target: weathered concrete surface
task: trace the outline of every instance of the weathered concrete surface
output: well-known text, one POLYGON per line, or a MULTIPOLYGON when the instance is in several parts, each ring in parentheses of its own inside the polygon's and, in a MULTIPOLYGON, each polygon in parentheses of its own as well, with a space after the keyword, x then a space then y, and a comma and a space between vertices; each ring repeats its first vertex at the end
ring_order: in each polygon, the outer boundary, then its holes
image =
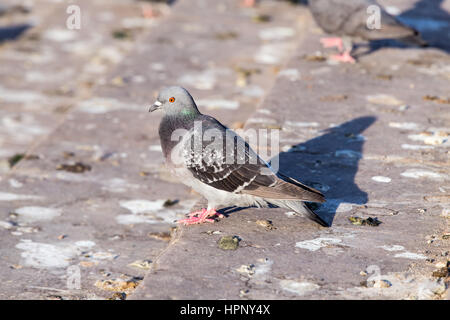
MULTIPOLYGON (((450 179, 449 146, 449 72, 448 21, 443 20, 450 11, 450 0, 442 5, 444 14, 434 12, 432 23, 445 23, 442 32, 428 30, 428 39, 432 43, 446 39, 447 46, 442 49, 382 48, 369 55, 362 55, 357 65, 335 65, 323 61, 318 39, 320 35, 307 11, 303 11, 300 17, 308 30, 299 44, 296 54, 280 73, 276 85, 260 107, 246 122, 246 128, 279 128, 281 153, 279 157, 282 171, 322 190, 328 199, 317 211, 334 222, 331 228, 322 228, 306 219, 280 209, 249 209, 233 212, 217 223, 178 228, 168 247, 154 262, 153 267, 131 298, 140 299, 441 299, 446 297, 449 279, 446 272, 449 250, 448 223, 450 179), (236 250, 219 249, 219 240, 225 236, 234 236, 241 240, 236 250), (351 224, 349 217, 377 218, 382 222, 378 227, 351 224)), ((398 5, 404 10, 412 9, 414 1, 403 1, 398 5)), ((440 1, 428 2, 431 8, 440 1)))
POLYGON ((16 154, 23 154, 31 146, 39 143, 63 121, 67 113, 79 99, 90 97, 93 86, 102 81, 102 76, 119 63, 134 46, 132 41, 119 39, 114 36, 115 32, 124 30, 136 37, 144 31, 149 29, 152 24, 140 16, 140 4, 128 0, 114 2, 102 0, 88 1, 79 1, 75 4, 81 8, 81 30, 70 30, 66 28, 66 21, 69 16, 66 12, 68 4, 43 1, 27 2, 29 12, 21 13, 14 12, 0 17, 2 28, 18 28, 22 25, 28 27, 21 33, 17 33, 15 38, 0 37, 0 54, 1 58, 0 83, 1 124, 0 129, 0 172, 8 173, 10 165, 7 160, 16 154))
MULTIPOLYGON (((99 185, 82 186, 77 191, 73 181, 79 183, 91 179, 79 174, 56 171, 57 166, 73 159, 92 157, 98 161, 103 154, 101 150, 87 143, 74 145, 60 133, 53 131, 70 117, 69 112, 77 102, 90 96, 92 89, 113 66, 117 65, 134 46, 132 41, 115 36, 116 30, 125 30, 136 38, 156 23, 141 17, 141 5, 133 1, 90 1, 76 1, 81 9, 81 30, 70 30, 66 29, 67 3, 33 3, 29 13, 23 15, 22 19, 33 26, 17 39, 11 39, 3 43, 0 53, 1 65, 1 126, 0 130, 1 158, 1 198, 2 279, 0 299, 73 298, 96 298, 95 293, 77 289, 76 281, 67 287, 67 280, 74 271, 67 267, 79 262, 81 270, 81 288, 93 287, 94 283, 86 274, 96 272, 114 278, 123 277, 130 282, 124 286, 133 287, 145 269, 127 266, 138 255, 139 239, 148 239, 146 230, 140 237, 138 231, 131 232, 126 225, 121 229, 107 228, 114 221, 107 217, 101 218, 96 213, 110 210, 117 205, 124 214, 131 212, 112 200, 100 199, 91 200, 85 195, 93 190, 101 195, 110 192, 124 192, 123 187, 138 188, 115 176, 104 180, 98 177, 99 185), (46 153, 45 146, 47 139, 59 140, 60 147, 46 153), (27 154, 28 166, 22 162, 11 169, 11 159, 19 160, 22 154, 27 154), (102 271, 98 265, 112 260, 117 261, 108 271, 102 271), (57 162, 46 172, 40 162, 44 159, 57 162), (128 255, 122 252, 122 245, 131 248, 128 255), (136 237, 132 244, 119 239, 136 237), (137 278, 123 274, 129 271, 137 278), (120 265, 120 272, 115 268, 120 265)), ((62 131, 72 137, 83 135, 89 140, 90 131, 87 123, 73 129, 77 132, 69 133, 69 126, 62 125, 62 131)), ((145 244, 153 243, 150 248, 165 247, 164 236, 150 238, 145 244)), ((2 23, 8 24, 16 15, 1 16, 2 23)), ((119 157, 114 153, 103 158, 109 158, 117 167, 120 160, 111 160, 119 157)), ((94 173, 96 168, 90 164, 94 173)))
MULTIPOLYGON (((215 115, 229 125, 240 127, 272 86, 277 72, 293 51, 300 36, 301 24, 296 24, 300 8, 284 3, 280 5, 270 1, 255 9, 244 9, 235 1, 230 0, 214 6, 206 6, 204 1, 180 1, 162 16, 152 21, 139 37, 120 40, 120 44, 130 42, 124 53, 113 43, 109 46, 121 58, 101 69, 100 74, 87 77, 91 84, 88 91, 77 90, 59 123, 51 117, 42 116, 49 121, 39 125, 47 130, 38 145, 29 146, 36 138, 27 140, 12 151, 31 155, 18 162, 11 171, 6 163, 0 184, 1 236, 2 242, 0 268, 2 273, 1 298, 16 299, 50 299, 120 298, 133 291, 151 263, 167 246, 173 221, 187 212, 199 197, 182 185, 174 183, 163 170, 157 130, 160 115, 149 115, 147 110, 155 92, 166 84, 179 83, 188 87, 201 102, 200 108, 215 115), (258 17, 267 13, 272 19, 268 22, 258 22, 258 17), (77 271, 81 279, 81 289, 76 289, 77 271), (132 263, 139 260, 145 263, 132 263)), ((110 45, 107 35, 114 31, 105 27, 104 42, 100 41, 98 48, 110 45)), ((74 61, 74 68, 85 68, 90 63, 82 59, 74 61)), ((5 109, 28 111, 29 103, 19 109, 7 101, 5 109)), ((41 90, 57 90, 61 82, 55 81, 41 90)), ((1 134, 5 141, 16 135, 14 130, 1 134)), ((37 111, 41 107, 51 113, 54 109, 41 106, 40 102, 31 104, 37 111)), ((83 73, 69 85, 77 86, 83 77, 83 73)), ((46 65, 56 69, 60 62, 46 65)), ((28 89, 37 89, 33 84, 27 82, 28 89)), ((141 18, 137 23, 147 25, 141 18)), ((6 74, 16 74, 11 69, 6 74)), ((48 93, 37 91, 46 97, 48 93)))

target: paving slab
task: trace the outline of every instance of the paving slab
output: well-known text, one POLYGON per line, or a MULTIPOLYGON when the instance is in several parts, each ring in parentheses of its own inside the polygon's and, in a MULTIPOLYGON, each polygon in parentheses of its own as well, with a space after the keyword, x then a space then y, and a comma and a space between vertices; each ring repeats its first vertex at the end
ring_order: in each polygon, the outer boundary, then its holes
MULTIPOLYGON (((237 1, 226 1, 216 6, 206 6, 204 1, 177 1, 171 10, 164 12, 142 36, 130 39, 130 52, 122 54, 114 69, 89 79, 93 84, 88 94, 75 96, 62 121, 35 146, 0 180, 1 236, 5 244, 1 249, 1 269, 7 280, 2 283, 2 299, 121 299, 130 294, 141 282, 146 271, 167 246, 175 219, 184 216, 199 198, 188 189, 168 176, 163 167, 157 132, 160 115, 150 115, 147 111, 156 91, 165 85, 177 83, 192 89, 201 109, 212 113, 229 125, 242 126, 246 115, 251 114, 274 83, 277 72, 294 51, 299 39, 298 7, 269 1, 255 9, 242 8, 237 1), (270 13, 269 22, 259 22, 258 17, 270 13), (275 52, 277 47, 285 50, 281 53, 275 52)), ((79 60, 84 69, 89 62, 79 60)))
POLYGON ((45 138, 49 134, 63 121, 68 111, 79 99, 89 97, 96 83, 100 81, 101 76, 120 63, 123 58, 133 47, 133 41, 118 37, 115 33, 126 32, 131 37, 137 37, 156 23, 142 17, 140 3, 126 0, 114 2, 101 0, 89 1, 80 0, 71 4, 80 8, 80 29, 67 29, 66 22, 69 18, 67 11, 69 4, 62 2, 27 2, 27 11, 7 13, 0 18, 1 25, 6 27, 26 25, 27 29, 13 39, 1 39, 0 56, 2 60, 0 71, 0 102, 1 116, 0 139, 1 150, 0 157, 0 171, 6 173, 11 168, 7 160, 17 154, 22 154, 45 138))
MULTIPOLYGON (((448 114, 449 62, 448 47, 420 49, 393 46, 383 47, 368 55, 359 55, 359 63, 352 65, 336 65, 325 59, 332 51, 323 51, 318 44, 321 33, 306 10, 300 16, 306 27, 294 57, 280 71, 276 84, 258 109, 246 122, 245 129, 279 129, 280 155, 270 155, 273 161, 278 160, 283 172, 323 191, 328 201, 317 207, 317 212, 333 223, 330 228, 323 228, 300 216, 282 209, 255 209, 235 210, 214 224, 181 226, 176 229, 169 245, 157 259, 139 287, 130 298, 135 299, 441 299, 448 298, 449 211, 449 122, 448 114)), ((404 11, 413 8, 420 1, 401 1, 399 5, 404 11)), ((445 0, 440 7, 448 15, 450 2, 445 0)), ((447 38, 448 20, 439 36, 447 38)), ((436 20, 443 23, 442 13, 437 13, 436 20)), ((420 11, 410 15, 419 20, 420 11)), ((434 8, 441 1, 428 2, 434 8)), ((384 1, 393 6, 398 2, 384 1)))

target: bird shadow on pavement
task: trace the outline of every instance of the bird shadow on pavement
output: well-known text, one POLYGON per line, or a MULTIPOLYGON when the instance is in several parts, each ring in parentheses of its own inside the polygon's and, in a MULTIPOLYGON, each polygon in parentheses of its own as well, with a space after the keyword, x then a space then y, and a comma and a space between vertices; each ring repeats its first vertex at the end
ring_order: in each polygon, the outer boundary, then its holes
POLYGON ((21 36, 27 29, 31 27, 31 25, 25 24, 19 24, 21 25, 8 26, 4 27, 0 27, 0 43, 10 40, 14 40, 21 36))
POLYGON ((445 51, 449 54, 450 50, 450 13, 442 8, 443 0, 422 0, 415 3, 414 7, 401 13, 401 14, 396 17, 402 22, 413 27, 420 32, 423 39, 428 43, 429 47, 437 48, 445 51))
MULTIPOLYGON (((427 48, 435 48, 450 53, 450 13, 441 8, 443 0, 422 0, 415 3, 412 8, 403 12, 396 16, 399 21, 419 31, 421 37, 427 44, 427 48)), ((420 47, 403 43, 400 41, 389 39, 370 41, 367 45, 357 44, 354 46, 354 50, 368 46, 367 50, 358 53, 354 56, 359 57, 370 54, 380 49, 385 47, 406 49, 411 48, 416 48, 420 47)))
MULTIPOLYGON (((308 203, 309 207, 331 226, 338 208, 342 203, 365 204, 368 200, 368 194, 359 188, 355 182, 359 161, 362 157, 365 139, 362 133, 376 121, 376 117, 370 116, 357 118, 334 127, 324 130, 322 135, 302 143, 294 145, 286 152, 281 152, 270 160, 270 164, 276 169, 274 163, 278 160, 278 167, 280 172, 321 191, 326 196, 326 202, 322 204, 308 203)), ((249 208, 239 207, 227 207, 218 211, 225 216, 249 208)))
MULTIPOLYGON (((279 171, 324 193, 327 202, 322 204, 308 203, 308 206, 312 209, 331 226, 338 208, 342 203, 365 204, 368 200, 368 194, 359 188, 355 181, 355 177, 358 171, 359 161, 362 157, 365 139, 362 133, 376 121, 376 117, 370 116, 357 118, 334 127, 324 130, 322 135, 302 143, 293 146, 286 152, 282 152, 278 155, 279 171)), ((274 157, 270 162, 273 166, 274 157)))

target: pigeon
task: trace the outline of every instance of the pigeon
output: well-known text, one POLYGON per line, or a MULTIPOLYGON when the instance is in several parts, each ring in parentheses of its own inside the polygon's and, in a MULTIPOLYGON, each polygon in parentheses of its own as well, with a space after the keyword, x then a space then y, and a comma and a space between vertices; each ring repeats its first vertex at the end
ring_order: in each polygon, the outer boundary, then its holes
POLYGON ((321 42, 324 47, 337 47, 341 54, 330 57, 336 61, 355 63, 354 58, 349 54, 352 50, 352 44, 349 37, 357 37, 368 40, 396 39, 406 43, 422 46, 427 46, 426 42, 420 38, 418 31, 410 27, 403 24, 393 16, 389 14, 373 0, 309 0, 309 8, 316 22, 325 32, 345 37, 344 38, 334 37, 321 39, 321 42), (373 23, 379 13, 379 28, 373 23))
POLYGON ((288 209, 304 215, 321 225, 327 227, 331 226, 317 214, 307 207, 305 202, 326 202, 322 193, 294 179, 274 170, 268 163, 261 159, 245 140, 211 116, 200 113, 190 93, 182 87, 174 86, 162 89, 149 111, 162 110, 164 114, 160 122, 159 131, 160 140, 165 162, 170 171, 182 182, 193 189, 207 199, 208 203, 207 208, 189 214, 187 218, 176 222, 187 225, 214 222, 216 217, 224 217, 215 210, 221 207, 279 207, 288 209))

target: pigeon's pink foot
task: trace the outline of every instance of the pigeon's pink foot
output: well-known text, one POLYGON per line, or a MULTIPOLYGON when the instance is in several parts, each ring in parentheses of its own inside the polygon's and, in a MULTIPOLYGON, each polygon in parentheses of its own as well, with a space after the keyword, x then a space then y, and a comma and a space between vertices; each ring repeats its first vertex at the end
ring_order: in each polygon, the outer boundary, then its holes
POLYGON ((158 12, 153 9, 152 6, 148 5, 143 5, 141 9, 142 9, 142 15, 146 18, 150 19, 158 17, 158 12))
POLYGON ((256 3, 256 0, 243 0, 241 5, 244 7, 255 7, 256 3))
POLYGON ((212 223, 216 220, 212 219, 209 219, 209 217, 217 216, 222 219, 223 215, 222 214, 218 214, 215 209, 201 209, 203 210, 199 211, 188 214, 189 218, 176 221, 179 223, 186 225, 200 224, 205 222, 209 222, 212 223))
POLYGON ((332 38, 324 38, 320 39, 320 41, 325 48, 337 47, 340 52, 342 52, 344 47, 343 41, 342 38, 334 37, 330 37, 332 38))
POLYGON ((330 56, 330 59, 333 60, 346 63, 355 63, 355 59, 351 56, 349 52, 347 52, 347 51, 343 53, 338 55, 334 55, 330 56))

